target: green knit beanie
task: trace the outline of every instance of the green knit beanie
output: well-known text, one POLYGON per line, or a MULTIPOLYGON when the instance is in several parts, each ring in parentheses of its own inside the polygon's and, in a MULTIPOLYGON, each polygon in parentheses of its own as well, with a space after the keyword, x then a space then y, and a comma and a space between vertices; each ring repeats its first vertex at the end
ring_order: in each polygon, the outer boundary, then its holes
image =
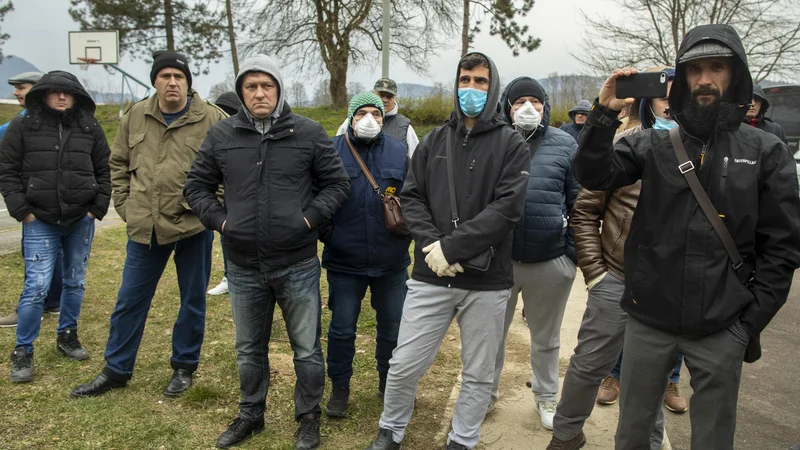
POLYGON ((381 115, 384 115, 384 107, 381 98, 377 95, 371 92, 363 92, 353 96, 350 102, 348 110, 348 121, 351 121, 357 110, 363 107, 368 106, 377 108, 381 111, 381 115))

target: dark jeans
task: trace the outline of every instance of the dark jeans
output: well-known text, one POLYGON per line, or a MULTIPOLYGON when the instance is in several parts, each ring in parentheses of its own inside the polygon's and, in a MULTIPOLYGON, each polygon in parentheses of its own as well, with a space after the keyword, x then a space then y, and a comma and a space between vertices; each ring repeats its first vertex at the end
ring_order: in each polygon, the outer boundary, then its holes
POLYGON ((406 291, 407 269, 400 270, 377 277, 362 276, 327 270, 329 292, 328 308, 333 312, 328 333, 328 350, 327 357, 328 375, 333 385, 349 387, 355 350, 356 329, 362 302, 368 287, 371 293, 371 304, 376 313, 376 327, 377 331, 375 356, 380 377, 385 378, 389 370, 389 361, 396 346, 406 291))
POLYGON ((76 329, 85 289, 85 274, 94 235, 95 220, 87 216, 68 226, 56 225, 37 220, 22 225, 23 252, 25 264, 24 287, 19 301, 16 345, 32 352, 34 340, 39 336, 45 299, 48 295, 59 255, 63 254, 63 265, 66 269, 62 275, 61 308, 57 332, 76 329))
MULTIPOLYGON (((680 382, 680 374, 682 366, 683 361, 683 357, 682 353, 678 352, 677 360, 674 368, 670 376, 669 381, 676 384, 680 382)), ((620 352, 620 355, 615 366, 611 371, 609 375, 618 380, 620 379, 621 368, 623 355, 623 352, 620 352)))
POLYGON ((154 232, 150 245, 139 244, 129 240, 126 247, 127 254, 115 309, 111 316, 108 342, 105 353, 106 367, 103 372, 117 380, 130 380, 134 368, 136 357, 143 334, 147 317, 158 283, 173 252, 180 294, 180 308, 173 328, 171 365, 173 369, 197 370, 204 333, 206 305, 206 291, 210 275, 213 232, 206 230, 195 235, 166 245, 158 245, 154 232))
POLYGON ((293 351, 296 380, 294 400, 295 404, 295 420, 308 413, 321 413, 319 403, 323 395, 325 371, 320 341, 321 327, 320 267, 318 257, 314 257, 288 267, 262 273, 259 269, 239 266, 229 260, 228 267, 228 285, 235 329, 235 342, 240 383, 240 417, 247 419, 261 418, 264 414, 270 379, 269 358, 269 344, 272 328, 275 305, 280 307, 291 347, 293 351))

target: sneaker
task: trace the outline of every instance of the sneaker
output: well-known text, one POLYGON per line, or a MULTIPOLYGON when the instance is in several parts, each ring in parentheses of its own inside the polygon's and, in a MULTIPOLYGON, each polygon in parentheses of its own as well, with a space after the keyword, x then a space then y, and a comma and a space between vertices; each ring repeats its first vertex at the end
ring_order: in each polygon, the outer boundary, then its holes
POLYGON ((677 383, 669 382, 664 402, 667 409, 675 413, 682 413, 688 410, 688 403, 685 397, 681 393, 677 383))
POLYGON ((0 328, 8 328, 17 326, 18 316, 16 311, 8 315, 0 317, 0 328))
POLYGON ((587 440, 582 430, 578 435, 571 439, 566 441, 563 441, 553 436, 550 442, 546 448, 546 450, 576 450, 585 447, 587 440))
POLYGON ((229 448, 237 445, 264 431, 265 426, 263 416, 257 419, 251 420, 238 417, 229 425, 226 431, 221 434, 216 443, 216 448, 229 448))
POLYGON ((611 405, 617 402, 620 391, 619 380, 611 376, 606 376, 602 382, 596 398, 596 403, 603 405, 611 405))
POLYGON ((56 349, 58 354, 66 357, 71 360, 78 361, 89 359, 89 353, 81 344, 78 339, 77 330, 67 330, 58 334, 57 338, 56 349))
POLYGON ((317 449, 320 444, 320 417, 316 414, 310 413, 302 416, 300 420, 300 425, 296 433, 296 450, 310 450, 317 449))
POLYGON ((549 430, 553 430, 553 421, 557 406, 557 402, 553 401, 537 401, 536 404, 536 412, 541 416, 541 422, 543 427, 549 430))
POLYGON ((225 276, 220 283, 215 287, 207 291, 207 294, 214 296, 223 295, 228 293, 228 282, 225 276))
POLYGON ((22 347, 17 347, 11 354, 11 372, 10 377, 12 382, 16 383, 29 382, 33 381, 33 350, 29 353, 22 347))
POLYGON ((45 307, 44 309, 44 313, 58 316, 60 313, 60 307, 56 307, 50 308, 45 307))
POLYGON ((349 388, 345 386, 333 386, 331 396, 326 407, 326 413, 328 417, 337 418, 342 418, 346 417, 348 400, 349 398, 349 388))
POLYGON ((365 450, 401 450, 401 444, 393 441, 393 433, 391 430, 380 428, 376 440, 365 450))
POLYGON ((448 440, 445 450, 470 450, 469 448, 464 445, 451 440, 448 440))

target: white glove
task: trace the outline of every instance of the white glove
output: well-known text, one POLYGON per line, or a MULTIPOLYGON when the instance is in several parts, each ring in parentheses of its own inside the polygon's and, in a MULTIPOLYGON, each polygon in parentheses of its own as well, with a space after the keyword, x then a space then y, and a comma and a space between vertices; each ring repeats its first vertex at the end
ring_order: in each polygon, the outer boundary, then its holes
POLYGON ((464 271, 463 267, 458 263, 456 263, 446 268, 448 269, 445 269, 443 274, 445 276, 454 277, 459 273, 463 273, 464 271))
POLYGON ((593 288, 602 281, 602 280, 607 274, 607 272, 603 272, 602 274, 595 278, 587 282, 587 290, 591 290, 593 288))
MULTIPOLYGON (((446 272, 451 266, 446 259, 442 251, 440 241, 436 241, 436 242, 424 248, 422 253, 426 253, 425 261, 430 269, 439 276, 444 276, 446 272)), ((455 276, 454 272, 453 275, 448 276, 455 276)))

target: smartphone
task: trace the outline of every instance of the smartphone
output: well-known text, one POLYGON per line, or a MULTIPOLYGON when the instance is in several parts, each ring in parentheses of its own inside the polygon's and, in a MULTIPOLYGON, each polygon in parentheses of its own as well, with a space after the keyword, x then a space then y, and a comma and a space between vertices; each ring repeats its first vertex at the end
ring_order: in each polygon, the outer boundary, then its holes
POLYGON ((621 77, 616 80, 616 98, 620 99, 633 98, 663 98, 667 96, 668 78, 666 72, 642 72, 625 77, 621 77))

